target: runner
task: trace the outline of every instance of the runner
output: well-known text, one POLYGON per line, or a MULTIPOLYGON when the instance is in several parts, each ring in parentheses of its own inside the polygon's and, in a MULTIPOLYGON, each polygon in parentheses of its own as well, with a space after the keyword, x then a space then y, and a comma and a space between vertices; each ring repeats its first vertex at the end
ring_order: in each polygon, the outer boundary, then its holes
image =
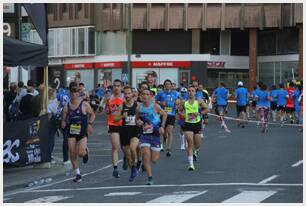
POLYGON ((196 89, 192 86, 188 87, 189 99, 183 103, 183 110, 185 114, 185 116, 184 135, 187 141, 188 145, 187 150, 187 154, 189 165, 188 170, 192 171, 195 170, 194 164, 193 161, 198 159, 199 151, 201 144, 201 140, 200 136, 201 132, 201 114, 203 114, 207 112, 207 106, 203 100, 196 100, 195 96, 196 92, 196 89), (200 108, 201 108, 202 113, 198 113, 200 108))
POLYGON ((282 127, 284 126, 286 114, 285 113, 286 100, 288 97, 288 93, 285 89, 284 91, 284 86, 283 84, 279 84, 279 89, 276 95, 277 103, 277 109, 279 112, 280 122, 280 126, 282 127))
POLYGON ((122 112, 123 124, 122 130, 120 136, 120 142, 123 148, 124 153, 128 163, 128 165, 131 169, 131 174, 129 180, 129 181, 133 181, 134 179, 138 174, 137 167, 136 169, 137 159, 137 152, 136 150, 138 146, 139 142, 139 128, 136 124, 136 113, 137 103, 133 98, 133 92, 131 87, 129 86, 125 86, 123 90, 124 90, 124 95, 125 99, 122 112))
POLYGON ((118 170, 117 164, 118 160, 118 152, 120 144, 120 134, 122 127, 122 120, 121 116, 123 104, 123 97, 121 91, 122 87, 122 83, 121 80, 117 79, 113 81, 113 93, 106 102, 105 111, 108 117, 107 119, 108 123, 108 129, 109 127, 108 133, 110 134, 110 138, 112 146, 112 155, 113 173, 112 173, 115 178, 119 178, 120 176, 118 170))
POLYGON ((80 98, 79 97, 79 90, 77 86, 76 82, 71 82, 69 86, 70 92, 70 101, 64 108, 63 114, 63 118, 61 123, 61 127, 64 128, 68 125, 68 140, 70 159, 74 170, 77 176, 73 180, 74 182, 78 182, 82 181, 82 178, 78 165, 77 155, 78 156, 83 158, 83 164, 87 163, 88 159, 88 154, 87 141, 88 135, 92 134, 93 130, 92 125, 95 118, 95 114, 88 103, 80 98), (89 115, 89 118, 86 116, 89 115))
POLYGON ((221 128, 224 128, 226 133, 227 132, 229 133, 232 131, 230 131, 225 123, 224 116, 225 116, 225 112, 227 104, 227 99, 229 95, 229 93, 228 89, 225 88, 225 84, 222 82, 218 88, 213 92, 213 96, 216 101, 217 105, 217 110, 220 117, 221 124, 221 128))
POLYGON ((155 103, 152 99, 151 92, 149 89, 144 89, 141 94, 143 103, 141 103, 137 109, 136 118, 137 124, 142 126, 143 130, 140 136, 140 144, 142 152, 142 157, 144 166, 147 173, 148 179, 147 185, 153 185, 153 179, 151 167, 151 162, 155 164, 157 163, 159 157, 160 147, 160 137, 164 132, 165 125, 167 117, 167 113, 161 109, 159 105, 155 103), (161 122, 160 115, 163 117, 161 122))
POLYGON ((295 118, 294 113, 295 111, 294 106, 294 102, 293 97, 292 97, 295 90, 294 88, 294 84, 295 83, 291 82, 290 81, 289 86, 286 90, 288 93, 288 97, 286 103, 286 117, 288 117, 290 121, 291 125, 292 124, 294 123, 294 116, 295 118))
POLYGON ((248 100, 248 92, 246 88, 244 87, 243 86, 243 82, 239 81, 238 83, 238 87, 235 92, 235 94, 237 101, 237 117, 241 119, 238 122, 238 127, 244 128, 245 127, 244 122, 245 122, 247 117, 246 116, 246 107, 248 100))
MULTIPOLYGON (((157 102, 166 113, 167 111, 167 117, 165 133, 166 138, 167 148, 166 156, 169 157, 171 156, 171 150, 173 139, 173 129, 175 121, 176 113, 176 107, 179 103, 179 95, 176 90, 172 90, 172 84, 171 80, 167 79, 164 82, 164 86, 165 90, 164 91, 157 94, 155 98, 156 102, 156 104, 157 102)), ((163 143, 163 136, 161 136, 161 143, 163 143)))
POLYGON ((276 114, 277 108, 277 94, 278 90, 277 90, 275 85, 272 85, 271 90, 271 99, 272 97, 271 105, 271 109, 272 121, 274 122, 278 121, 276 120, 277 112, 276 114))
POLYGON ((270 102, 272 99, 268 91, 267 90, 267 86, 264 84, 262 84, 260 90, 257 92, 255 97, 257 102, 257 111, 259 112, 261 124, 261 132, 263 133, 267 132, 267 128, 268 126, 267 121, 268 123, 268 117, 270 106, 270 102))

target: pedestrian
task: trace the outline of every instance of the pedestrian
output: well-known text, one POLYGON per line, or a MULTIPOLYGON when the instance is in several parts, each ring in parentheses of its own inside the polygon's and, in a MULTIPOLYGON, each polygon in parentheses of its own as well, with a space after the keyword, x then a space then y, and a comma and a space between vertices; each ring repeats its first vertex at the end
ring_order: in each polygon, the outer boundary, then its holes
POLYGON ((261 127, 261 132, 263 133, 267 132, 268 124, 268 116, 270 108, 270 102, 272 99, 268 91, 267 90, 267 86, 264 84, 262 84, 260 90, 257 92, 255 97, 257 102, 257 111, 259 112, 261 124, 262 128, 261 127))
POLYGON ((137 149, 139 142, 139 132, 140 132, 139 128, 136 124, 136 109, 138 104, 136 103, 138 102, 133 99, 133 95, 132 88, 128 85, 123 88, 124 94, 124 98, 125 98, 122 111, 122 115, 123 123, 122 130, 120 134, 120 142, 122 147, 129 166, 131 169, 131 174, 129 180, 129 181, 133 181, 136 176, 138 176, 138 171, 136 167, 137 163, 137 149))
POLYGON ((88 135, 92 134, 93 130, 92 126, 95 119, 95 115, 92 109, 88 103, 81 98, 79 98, 79 89, 76 82, 71 82, 69 86, 70 94, 70 100, 68 104, 64 108, 63 114, 63 118, 61 124, 62 128, 68 127, 68 140, 70 159, 74 170, 76 175, 73 181, 78 182, 82 181, 82 176, 78 164, 78 156, 83 158, 83 163, 86 164, 89 158, 89 151, 87 145, 88 135))
POLYGON ((147 185, 153 185, 153 178, 152 174, 151 163, 156 164, 159 158, 160 146, 161 142, 160 141, 160 135, 163 135, 166 121, 167 117, 167 113, 161 109, 159 105, 153 101, 151 91, 148 89, 144 89, 141 94, 142 98, 142 102, 137 109, 136 116, 136 120, 138 125, 142 126, 142 133, 140 136, 140 144, 142 156, 143 164, 147 173, 148 180, 147 185), (161 121, 160 115, 163 117, 161 121))
POLYGON ((85 85, 83 82, 80 82, 79 84, 80 94, 80 98, 81 96, 84 100, 89 102, 90 100, 90 96, 88 91, 86 90, 85 85))
POLYGON ((245 127, 244 123, 246 120, 247 119, 246 114, 246 108, 248 100, 248 92, 246 88, 244 87, 243 86, 243 82, 241 81, 238 82, 238 87, 235 91, 235 95, 237 102, 236 111, 237 109, 237 116, 240 120, 238 122, 238 127, 244 128, 245 127))
POLYGON ((196 91, 195 87, 191 85, 190 87, 189 85, 188 91, 189 97, 187 101, 183 102, 183 110, 185 115, 184 134, 188 144, 187 151, 188 165, 188 169, 189 171, 193 171, 195 170, 194 161, 196 161, 197 160, 199 156, 199 152, 201 144, 201 136, 200 138, 201 130, 201 115, 206 113, 207 111, 207 106, 203 100, 197 100, 195 94, 196 96, 196 91))
POLYGON ((226 124, 224 119, 225 115, 226 107, 227 107, 227 103, 229 95, 229 93, 228 89, 225 88, 225 84, 222 82, 221 82, 219 87, 213 91, 213 96, 216 101, 217 109, 220 119, 221 124, 221 128, 224 128, 225 132, 231 133, 229 132, 231 132, 228 128, 226 124))
POLYGON ((285 110, 286 112, 286 101, 288 97, 288 92, 284 89, 284 85, 280 83, 279 86, 279 88, 276 94, 277 104, 277 109, 279 112, 280 122, 280 126, 283 127, 285 122, 286 115, 285 110))
POLYGON ((17 107, 17 113, 19 110, 19 105, 16 99, 17 93, 17 85, 15 82, 11 82, 9 87, 9 91, 5 92, 4 93, 4 100, 5 104, 4 107, 5 121, 8 122, 15 120, 17 120, 18 116, 18 113, 16 115, 13 111, 13 108, 11 107, 17 107))
MULTIPOLYGON (((159 93, 155 96, 156 104, 157 102, 166 113, 167 111, 167 118, 165 127, 166 144, 167 142, 166 149, 166 156, 169 157, 171 156, 171 150, 173 139, 173 130, 175 122, 176 112, 177 105, 179 104, 179 95, 176 90, 172 90, 172 84, 171 80, 167 79, 164 82, 164 91, 159 93)), ((161 144, 163 144, 164 139, 162 135, 161 138, 161 144)), ((163 146, 160 147, 163 148, 163 146)))
POLYGON ((117 164, 118 164, 118 152, 120 144, 120 135, 122 128, 122 120, 121 116, 123 105, 123 96, 121 92, 122 88, 122 84, 121 80, 117 79, 113 81, 113 88, 112 95, 107 98, 106 100, 105 111, 107 115, 108 128, 108 132, 110 135, 110 139, 112 147, 112 157, 113 171, 112 175, 116 178, 120 177, 117 164))

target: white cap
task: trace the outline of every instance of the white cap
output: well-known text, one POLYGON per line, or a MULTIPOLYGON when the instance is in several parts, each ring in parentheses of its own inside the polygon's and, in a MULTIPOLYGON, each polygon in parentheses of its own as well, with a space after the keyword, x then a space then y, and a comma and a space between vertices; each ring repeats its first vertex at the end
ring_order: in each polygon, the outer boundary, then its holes
POLYGON ((239 81, 238 84, 238 86, 243 86, 243 82, 241 81, 239 81))
POLYGON ((187 92, 188 91, 187 88, 183 87, 182 87, 180 91, 183 92, 187 92))

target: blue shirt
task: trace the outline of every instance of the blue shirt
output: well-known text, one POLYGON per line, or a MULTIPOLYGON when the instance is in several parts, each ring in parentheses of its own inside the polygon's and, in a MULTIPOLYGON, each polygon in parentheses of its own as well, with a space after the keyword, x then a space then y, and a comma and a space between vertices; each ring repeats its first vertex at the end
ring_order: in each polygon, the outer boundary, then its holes
POLYGON ((246 106, 248 101, 248 91, 247 89, 243 87, 240 87, 236 89, 235 94, 235 95, 237 99, 237 105, 240 106, 246 106))
POLYGON ((295 90, 293 93, 292 98, 293 96, 294 103, 294 107, 296 112, 300 112, 301 111, 298 99, 301 94, 301 92, 299 90, 295 90))
POLYGON ((186 101, 187 100, 189 99, 189 95, 188 92, 182 92, 180 95, 180 97, 181 99, 186 101))
POLYGON ((272 90, 270 94, 271 94, 272 100, 273 101, 277 101, 277 95, 278 91, 279 90, 276 89, 272 90))
POLYGON ((143 129, 143 134, 153 134, 158 136, 159 135, 159 131, 160 123, 161 123, 160 116, 155 110, 155 103, 152 103, 148 106, 150 107, 144 107, 143 103, 140 104, 139 115, 140 119, 144 122, 143 129))
POLYGON ((203 97, 203 92, 200 90, 198 90, 195 95, 195 98, 198 100, 203 100, 204 96, 203 97))
POLYGON ((279 89, 277 93, 277 105, 280 106, 284 106, 286 105, 286 101, 287 99, 288 93, 287 91, 283 89, 279 89))
POLYGON ((218 88, 214 90, 213 94, 217 97, 217 105, 220 106, 226 106, 227 104, 228 93, 229 93, 227 89, 223 87, 218 87, 218 88))
POLYGON ((257 106, 264 107, 270 107, 270 102, 268 98, 270 96, 268 92, 267 91, 259 90, 260 91, 256 92, 257 106))
POLYGON ((167 103, 166 104, 166 106, 161 106, 163 110, 165 110, 169 116, 175 116, 176 113, 175 108, 175 102, 179 97, 179 93, 176 91, 164 91, 159 93, 155 96, 155 100, 158 101, 167 103))

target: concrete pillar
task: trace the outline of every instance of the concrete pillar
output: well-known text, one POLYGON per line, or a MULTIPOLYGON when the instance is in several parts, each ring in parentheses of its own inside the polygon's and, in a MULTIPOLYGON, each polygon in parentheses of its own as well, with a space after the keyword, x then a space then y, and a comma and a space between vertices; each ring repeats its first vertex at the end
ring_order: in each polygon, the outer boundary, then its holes
POLYGON ((299 26, 298 24, 299 32, 299 67, 298 71, 299 75, 299 79, 301 79, 302 81, 303 77, 303 26, 301 23, 299 26))
POLYGON ((200 29, 192 29, 192 54, 199 54, 200 52, 200 29))
POLYGON ((257 29, 253 28, 252 27, 249 31, 249 79, 248 88, 251 89, 253 85, 256 85, 257 66, 257 29))

